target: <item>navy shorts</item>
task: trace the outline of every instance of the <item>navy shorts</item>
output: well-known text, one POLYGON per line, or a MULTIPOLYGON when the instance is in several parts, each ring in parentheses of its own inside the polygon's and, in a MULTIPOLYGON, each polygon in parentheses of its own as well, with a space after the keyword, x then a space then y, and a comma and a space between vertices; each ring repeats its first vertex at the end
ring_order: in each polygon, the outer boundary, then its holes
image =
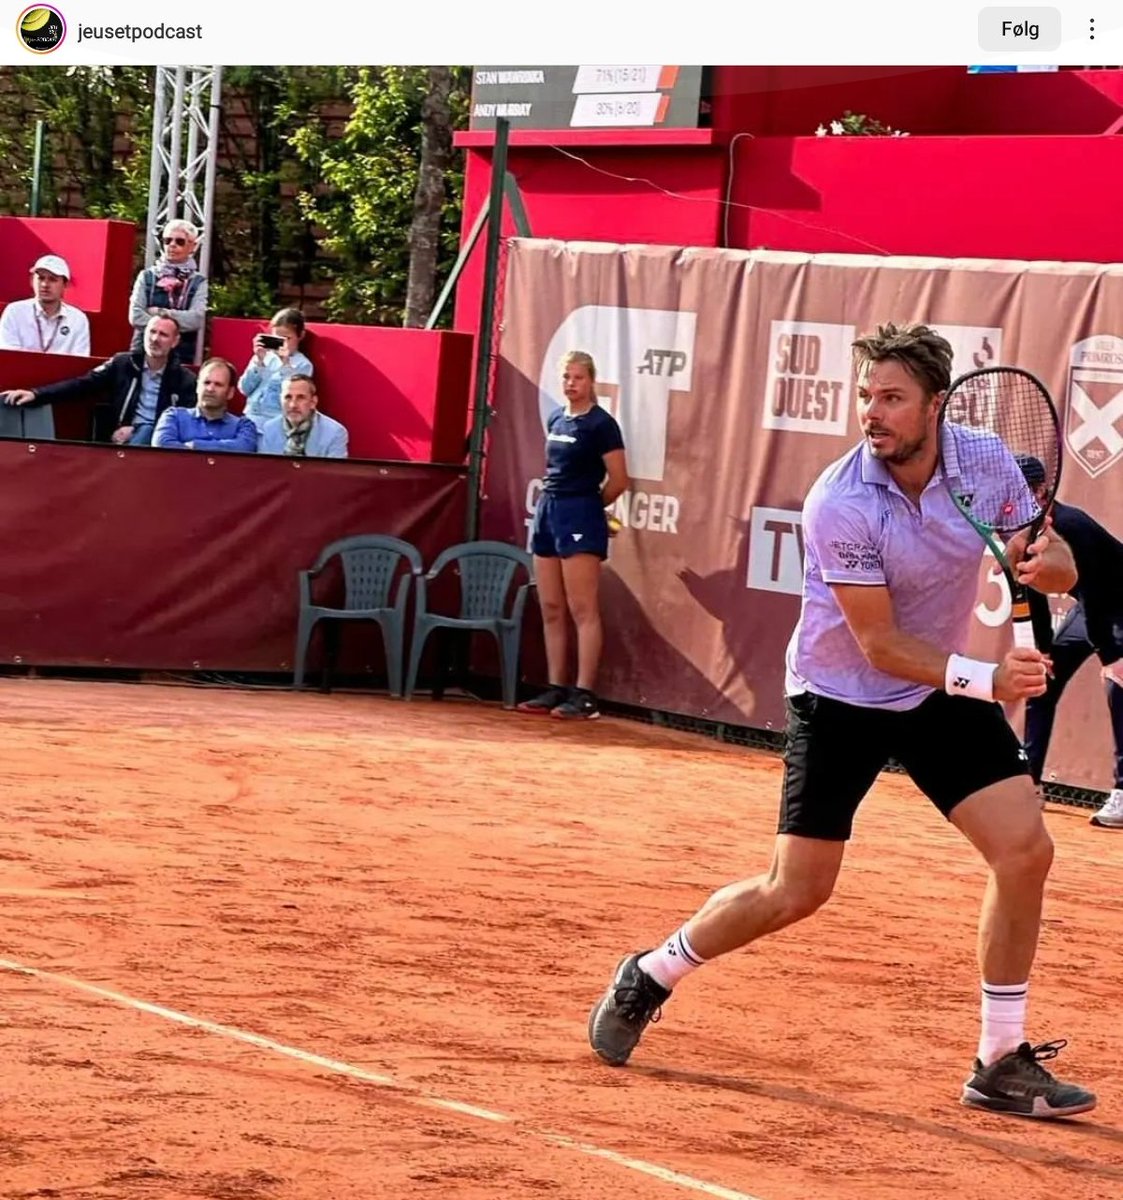
POLYGON ((608 555, 608 528, 606 514, 598 496, 559 496, 542 491, 535 511, 532 529, 531 548, 533 554, 542 557, 567 557, 580 553, 593 554, 604 561, 608 555))
POLYGON ((999 704, 959 697, 936 690, 914 709, 898 711, 852 705, 808 692, 788 697, 783 792, 778 832, 839 842, 850 838, 854 816, 860 802, 890 758, 897 762, 945 817, 966 797, 1003 779, 1029 773, 1028 759, 999 704))

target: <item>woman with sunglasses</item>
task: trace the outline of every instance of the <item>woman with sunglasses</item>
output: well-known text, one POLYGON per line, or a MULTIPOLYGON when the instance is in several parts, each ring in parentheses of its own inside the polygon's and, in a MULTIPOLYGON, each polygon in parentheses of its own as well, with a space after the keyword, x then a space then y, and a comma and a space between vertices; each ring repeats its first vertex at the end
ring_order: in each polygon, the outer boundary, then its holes
POLYGON ((185 220, 176 219, 169 222, 163 232, 163 253, 154 265, 141 271, 134 284, 130 302, 130 319, 134 332, 131 349, 143 349, 144 330, 152 314, 165 310, 171 313, 180 331, 180 340, 175 355, 177 360, 186 363, 194 363, 199 335, 205 322, 208 293, 208 281, 199 272, 195 252, 199 235, 194 225, 185 220))

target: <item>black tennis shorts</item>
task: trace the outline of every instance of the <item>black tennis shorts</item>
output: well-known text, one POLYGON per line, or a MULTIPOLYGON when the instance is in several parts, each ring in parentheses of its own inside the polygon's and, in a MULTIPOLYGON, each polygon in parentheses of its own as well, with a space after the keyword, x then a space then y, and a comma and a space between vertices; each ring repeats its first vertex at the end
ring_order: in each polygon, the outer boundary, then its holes
POLYGON ((846 841, 851 835, 853 818, 861 801, 890 759, 899 763, 945 817, 966 797, 1003 779, 1030 773, 1025 753, 998 703, 951 696, 938 690, 913 709, 902 711, 856 706, 807 692, 788 698, 783 792, 778 832, 826 840, 846 841))

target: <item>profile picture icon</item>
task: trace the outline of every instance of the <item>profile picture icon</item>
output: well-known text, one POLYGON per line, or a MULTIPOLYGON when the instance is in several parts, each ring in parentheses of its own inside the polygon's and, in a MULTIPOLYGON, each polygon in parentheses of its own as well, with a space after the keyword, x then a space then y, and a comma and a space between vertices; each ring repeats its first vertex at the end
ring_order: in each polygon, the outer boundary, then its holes
POLYGON ((54 51, 63 42, 66 32, 66 23, 60 11, 51 5, 36 4, 26 8, 20 15, 17 21, 17 36, 26 49, 34 53, 45 54, 54 51))

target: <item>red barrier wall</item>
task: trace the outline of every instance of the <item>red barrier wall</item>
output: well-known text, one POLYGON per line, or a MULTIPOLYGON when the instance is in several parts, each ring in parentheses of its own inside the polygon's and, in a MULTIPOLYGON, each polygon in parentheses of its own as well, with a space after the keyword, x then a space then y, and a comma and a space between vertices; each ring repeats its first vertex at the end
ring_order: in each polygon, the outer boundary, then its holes
MULTIPOLYGON (((462 333, 397 328, 309 323, 301 348, 313 363, 322 410, 348 427, 351 457, 422 462, 460 462, 465 458, 473 337, 462 333)), ((250 359, 253 336, 269 327, 266 320, 216 318, 211 322, 210 353, 230 359, 241 373, 250 359)), ((235 407, 241 412, 241 397, 235 407)))
POLYGON ((443 547, 462 540, 465 493, 461 470, 408 464, 378 466, 356 462, 233 455, 0 441, 0 473, 5 481, 6 553, 0 557, 0 662, 45 665, 196 670, 285 671, 291 668, 297 616, 297 571, 311 566, 323 545, 337 538, 371 531, 397 535, 418 546, 427 565, 443 547))
POLYGON ((969 138, 748 138, 735 145, 732 199, 737 206, 730 214, 731 246, 817 252, 843 251, 961 257, 1108 262, 1123 259, 1123 230, 1117 198, 1123 188, 1123 137, 1039 137, 969 138))
POLYGON ((67 260, 73 275, 65 299, 88 314, 91 328, 91 348, 95 356, 104 357, 128 348, 131 332, 128 316, 128 301, 135 275, 133 261, 137 227, 131 222, 111 220, 89 220, 0 216, 0 300, 4 303, 30 296, 29 272, 33 262, 46 253, 58 254, 67 260))
MULTIPOLYGON (((84 374, 105 359, 101 358, 46 354, 30 351, 0 350, 0 391, 6 391, 33 388, 84 374)), ((86 441, 90 439, 94 402, 82 400, 52 405, 57 440, 86 441)))
MULTIPOLYGON (((725 177, 725 148, 671 145, 656 149, 638 148, 567 147, 565 154, 550 148, 513 146, 508 164, 522 194, 533 235, 572 240, 711 246, 719 244, 721 225, 720 197, 725 177)), ((478 324, 482 292, 482 238, 457 288, 455 328, 474 331, 478 324)), ((491 149, 468 151, 463 226, 467 232, 488 197, 491 149)), ((506 210, 502 229, 508 237, 517 232, 506 210)))
POLYGON ((740 131, 757 136, 811 136, 817 126, 842 117, 845 111, 860 112, 911 134, 1096 134, 1110 131, 1123 114, 1123 72, 1112 70, 1073 71, 1021 74, 969 74, 965 67, 865 66, 715 66, 712 127, 726 137, 740 131))

